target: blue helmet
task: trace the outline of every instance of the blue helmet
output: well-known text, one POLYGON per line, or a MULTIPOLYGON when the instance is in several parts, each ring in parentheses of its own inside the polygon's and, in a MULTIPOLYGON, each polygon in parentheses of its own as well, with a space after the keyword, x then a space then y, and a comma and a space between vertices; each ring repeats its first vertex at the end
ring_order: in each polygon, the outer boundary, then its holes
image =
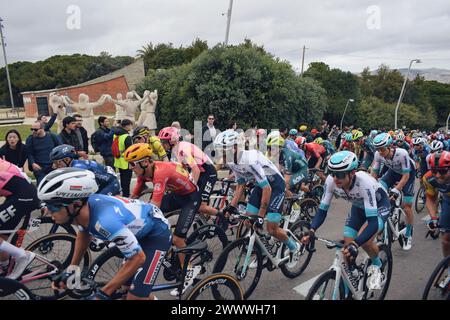
POLYGON ((346 135, 345 133, 345 139, 346 141, 351 142, 353 139, 353 135, 351 133, 347 133, 346 135))
POLYGON ((295 129, 290 129, 289 134, 290 135, 295 135, 295 137, 298 133, 299 132, 295 129))
POLYGON ((357 156, 353 152, 347 151, 342 151, 334 154, 331 157, 328 161, 328 167, 330 171, 348 172, 357 169, 359 164, 357 156))
POLYGON ((59 160, 66 158, 71 158, 73 159, 78 157, 76 153, 75 148, 70 145, 65 144, 54 147, 50 154, 50 158, 52 161, 59 160))
POLYGON ((384 147, 389 147, 393 142, 392 136, 387 133, 381 133, 376 136, 373 141, 373 144, 375 148, 376 149, 384 147))
POLYGON ((376 130, 372 130, 370 133, 370 137, 372 137, 372 138, 376 136, 378 133, 378 131, 376 130))

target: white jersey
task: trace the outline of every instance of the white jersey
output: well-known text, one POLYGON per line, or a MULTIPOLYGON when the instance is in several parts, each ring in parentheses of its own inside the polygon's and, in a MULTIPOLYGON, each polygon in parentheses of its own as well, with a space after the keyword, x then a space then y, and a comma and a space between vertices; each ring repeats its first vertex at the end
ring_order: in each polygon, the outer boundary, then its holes
POLYGON ((396 173, 401 175, 409 173, 415 170, 415 166, 414 162, 410 157, 408 151, 401 148, 393 148, 393 159, 387 159, 381 156, 378 151, 375 152, 373 169, 378 174, 380 169, 382 163, 383 164, 396 173))
POLYGON ((282 175, 276 166, 261 152, 257 150, 245 150, 240 153, 238 157, 238 163, 231 162, 226 163, 235 175, 238 183, 242 183, 246 181, 255 181, 260 187, 264 187, 270 182, 279 179, 274 179, 278 175, 283 180, 284 180, 282 175))
POLYGON ((378 181, 369 174, 365 172, 360 171, 356 173, 354 182, 349 191, 347 192, 343 189, 337 187, 332 176, 328 176, 324 185, 324 193, 319 208, 323 210, 327 211, 330 205, 333 194, 337 197, 350 201, 354 205, 365 210, 366 216, 369 217, 377 216, 378 212, 377 199, 379 202, 382 192, 387 193, 386 191, 378 181))

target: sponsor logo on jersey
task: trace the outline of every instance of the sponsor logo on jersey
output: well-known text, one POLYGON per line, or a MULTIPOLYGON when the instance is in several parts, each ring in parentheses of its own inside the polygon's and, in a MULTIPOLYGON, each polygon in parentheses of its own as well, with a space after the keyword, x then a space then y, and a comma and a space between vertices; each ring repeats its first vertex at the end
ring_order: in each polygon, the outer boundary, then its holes
POLYGON ((95 230, 100 233, 100 234, 106 238, 109 238, 111 234, 111 233, 104 229, 99 222, 98 220, 95 225, 95 230))
POLYGON ((159 192, 161 191, 161 183, 156 183, 154 186, 154 191, 159 192))

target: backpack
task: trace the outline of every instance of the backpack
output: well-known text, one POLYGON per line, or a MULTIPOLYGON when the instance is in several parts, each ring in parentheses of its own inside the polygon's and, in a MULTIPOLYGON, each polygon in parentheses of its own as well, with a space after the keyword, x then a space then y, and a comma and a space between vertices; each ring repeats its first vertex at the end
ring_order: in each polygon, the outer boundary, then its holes
POLYGON ((91 144, 93 148, 95 153, 101 152, 100 151, 98 141, 97 142, 98 136, 98 130, 94 132, 91 136, 91 144))
POLYGON ((121 157, 121 153, 119 147, 119 136, 116 135, 113 140, 112 147, 111 146, 113 156, 118 159, 121 157))

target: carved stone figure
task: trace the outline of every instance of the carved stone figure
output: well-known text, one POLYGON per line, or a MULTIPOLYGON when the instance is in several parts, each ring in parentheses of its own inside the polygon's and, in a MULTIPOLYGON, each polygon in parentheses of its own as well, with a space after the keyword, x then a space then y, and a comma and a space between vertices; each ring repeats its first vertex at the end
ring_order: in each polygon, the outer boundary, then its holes
POLYGON ((51 107, 54 114, 57 114, 57 118, 58 132, 61 132, 63 128, 62 121, 63 119, 66 115, 66 110, 65 99, 61 96, 55 93, 56 92, 51 92, 49 96, 49 104, 51 107))
POLYGON ((128 119, 132 121, 134 124, 136 121, 136 112, 138 108, 142 103, 147 96, 145 93, 143 98, 140 98, 138 94, 135 91, 127 92, 126 99, 121 101, 117 100, 111 98, 110 101, 119 106, 123 109, 125 113, 122 120, 124 119, 128 119))
POLYGON ((89 96, 83 93, 79 94, 79 102, 77 103, 71 100, 69 97, 65 96, 66 104, 72 108, 83 117, 83 126, 87 131, 89 138, 95 131, 95 122, 93 109, 101 106, 111 97, 108 95, 102 95, 98 101, 94 102, 89 102, 89 96))
MULTIPOLYGON (((117 104, 115 104, 116 111, 115 118, 116 123, 119 124, 121 120, 125 119, 124 118, 125 114, 124 108, 117 104)), ((123 101, 123 98, 121 93, 117 93, 116 98, 117 96, 117 101, 123 101)))

